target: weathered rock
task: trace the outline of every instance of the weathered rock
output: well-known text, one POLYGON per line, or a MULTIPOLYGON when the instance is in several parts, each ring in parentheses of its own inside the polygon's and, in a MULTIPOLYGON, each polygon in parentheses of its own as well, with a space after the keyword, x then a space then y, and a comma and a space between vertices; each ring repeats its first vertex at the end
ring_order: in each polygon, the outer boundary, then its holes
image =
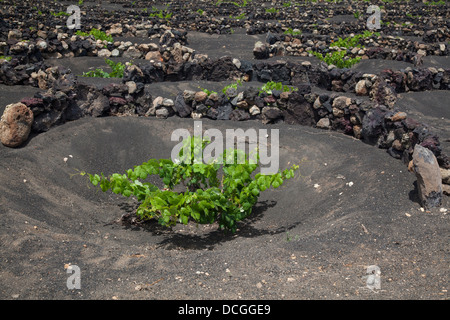
POLYGON ((318 128, 327 129, 331 128, 330 127, 330 122, 329 118, 323 118, 319 120, 316 125, 318 128))
POLYGON ((128 81, 141 82, 145 83, 146 78, 142 69, 133 63, 132 65, 126 67, 124 71, 124 74, 123 79, 125 82, 128 81))
POLYGON ((272 123, 276 123, 283 120, 284 119, 282 111, 279 108, 275 107, 264 107, 261 114, 262 116, 262 122, 265 124, 272 123))
MULTIPOLYGON (((145 116, 147 113, 152 107, 152 96, 149 90, 147 90, 149 89, 144 87, 144 90, 143 90, 135 96, 136 108, 136 113, 140 116, 145 116)), ((155 114, 154 112, 153 115, 155 114)))
POLYGON ((185 101, 185 103, 190 104, 194 100, 196 92, 191 90, 184 90, 183 93, 183 97, 185 101))
POLYGON ((137 59, 141 58, 142 54, 142 52, 138 50, 138 49, 133 46, 131 46, 128 50, 123 53, 123 57, 126 58, 133 59, 137 59))
POLYGON ((203 116, 204 115, 200 112, 194 111, 191 114, 191 118, 195 120, 201 119, 203 116))
POLYGON ((194 96, 194 100, 197 102, 203 102, 208 98, 208 94, 206 92, 202 91, 197 91, 199 92, 196 92, 194 96))
POLYGON ((369 110, 363 119, 362 124, 362 128, 361 133, 362 137, 367 143, 372 144, 377 144, 379 137, 383 135, 386 131, 384 118, 387 111, 386 109, 380 106, 369 110))
POLYGON ((217 108, 217 115, 216 119, 219 120, 229 120, 230 118, 230 116, 233 110, 231 103, 227 103, 223 105, 222 105, 217 108))
POLYGON ((19 102, 24 104, 29 108, 30 108, 33 113, 33 114, 35 117, 44 111, 44 104, 43 99, 37 98, 24 98, 19 102))
POLYGON ((160 46, 165 46, 169 47, 173 46, 173 44, 177 42, 175 36, 170 30, 166 30, 162 36, 161 37, 159 43, 160 46))
POLYGON ((345 113, 344 114, 344 110, 337 108, 333 107, 333 115, 337 118, 343 117, 345 113))
POLYGON ((366 80, 360 80, 355 86, 355 91, 357 95, 364 96, 368 94, 368 92, 366 84, 366 80))
POLYGON ((351 102, 351 98, 343 96, 338 96, 340 97, 336 97, 333 101, 332 107, 335 108, 342 110, 345 108, 350 106, 351 102))
POLYGON ((232 111, 229 118, 230 118, 230 120, 238 121, 242 121, 250 119, 250 117, 249 113, 244 110, 240 109, 236 109, 232 111))
POLYGON ((13 29, 8 32, 8 40, 14 39, 16 40, 20 40, 22 37, 22 33, 21 31, 17 29, 13 29))
POLYGON ((407 115, 405 112, 397 112, 388 119, 393 122, 400 121, 406 119, 407 115))
POLYGON ((128 87, 128 93, 130 94, 134 94, 137 90, 137 86, 135 82, 133 81, 128 81, 124 84, 128 87))
POLYGON ((249 109, 250 114, 253 116, 255 116, 261 113, 260 108, 258 106, 254 105, 249 109))
POLYGON ((13 104, 7 105, 2 116, 0 120, 0 140, 2 144, 8 147, 17 147, 24 143, 28 138, 34 118, 33 113, 27 106, 21 103, 17 103, 13 104))
POLYGON ((111 56, 114 57, 119 57, 120 55, 120 51, 117 49, 113 49, 111 52, 111 56))
POLYGON ((206 105, 202 104, 197 104, 196 107, 196 111, 197 113, 201 113, 202 115, 206 115, 208 110, 208 107, 206 105))
POLYGON ((235 66, 231 57, 226 56, 219 59, 212 61, 211 64, 209 73, 206 78, 210 81, 224 81, 234 77, 241 74, 237 70, 236 66, 235 66))
POLYGON ((61 121, 62 115, 62 113, 54 110, 52 110, 49 112, 43 113, 36 117, 33 122, 32 127, 32 131, 35 132, 44 132, 48 131, 51 127, 57 124, 61 121))
POLYGON ((115 25, 111 26, 111 29, 106 32, 108 34, 112 36, 118 36, 122 35, 123 30, 121 26, 120 28, 120 24, 115 25))
POLYGON ((314 118, 314 114, 312 106, 306 100, 303 95, 297 92, 292 92, 289 96, 286 106, 286 108, 282 111, 284 120, 288 124, 298 124, 308 126, 313 126, 316 122, 314 118))
POLYGON ((353 134, 355 138, 360 139, 361 139, 361 135, 362 127, 359 125, 354 125, 353 128, 353 134))
POLYGON ((156 118, 161 118, 165 119, 170 116, 171 112, 170 111, 167 107, 163 107, 157 110, 156 111, 156 118))
POLYGON ((188 105, 186 104, 184 99, 183 97, 183 93, 179 93, 176 98, 174 103, 174 107, 176 111, 180 117, 188 117, 191 113, 192 112, 192 108, 188 105))
POLYGON ((417 183, 419 198, 423 207, 428 208, 437 207, 441 205, 443 192, 442 187, 442 178, 439 166, 436 158, 432 152, 428 149, 416 144, 413 154, 413 169, 417 178, 417 183))
POLYGON ((248 109, 249 105, 248 105, 247 101, 243 100, 236 103, 237 108, 244 109, 248 109))
POLYGON ((93 97, 89 99, 89 102, 86 109, 84 109, 85 113, 86 114, 95 117, 99 117, 106 114, 110 107, 108 98, 102 94, 98 92, 98 93, 93 95, 93 97))
POLYGON ((394 89, 389 85, 387 83, 384 79, 380 77, 376 81, 372 87, 370 92, 369 93, 370 97, 379 104, 382 105, 389 106, 387 107, 393 108, 397 99, 397 95, 394 89))
POLYGON ((101 49, 97 54, 98 57, 108 58, 109 57, 112 55, 110 51, 107 49, 101 49))
POLYGON ((257 41, 255 45, 253 51, 254 57, 257 59, 265 59, 269 58, 269 48, 267 45, 260 41, 257 41))

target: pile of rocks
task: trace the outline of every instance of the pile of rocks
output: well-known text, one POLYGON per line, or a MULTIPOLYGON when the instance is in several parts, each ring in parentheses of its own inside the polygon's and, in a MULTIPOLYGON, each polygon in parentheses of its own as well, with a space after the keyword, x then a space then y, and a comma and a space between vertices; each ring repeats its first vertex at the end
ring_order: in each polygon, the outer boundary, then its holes
POLYGON ((196 92, 187 90, 179 93, 175 101, 161 97, 156 98, 153 102, 153 108, 157 117, 165 118, 175 114, 181 117, 188 117, 199 119, 204 117, 215 120, 231 120, 240 121, 252 119, 260 120, 266 124, 283 122, 289 124, 298 124, 332 130, 348 134, 380 148, 386 149, 390 155, 406 162, 410 161, 414 145, 418 143, 423 145, 432 150, 443 167, 450 168, 450 159, 442 154, 438 137, 430 131, 428 127, 408 117, 406 113, 398 111, 387 106, 352 98, 335 93, 325 94, 303 93, 299 91, 287 92, 274 90, 269 94, 262 92, 260 88, 250 87, 239 93, 235 88, 228 88, 225 94, 213 93, 209 95, 202 91, 196 92))
MULTIPOLYGON (((22 99, 19 103, 7 106, 0 122, 0 139, 3 144, 10 147, 19 146, 26 141, 30 132, 44 132, 55 126, 87 116, 141 116, 163 118, 174 116, 197 119, 230 120, 234 121, 259 120, 266 124, 278 123, 297 124, 341 132, 388 151, 390 155, 407 163, 413 159, 414 148, 418 145, 430 150, 444 173, 450 171, 450 158, 442 152, 439 139, 427 126, 408 117, 406 113, 397 111, 394 106, 380 104, 376 100, 366 101, 345 96, 338 93, 314 94, 306 83, 292 91, 277 91, 265 92, 256 87, 249 87, 240 93, 235 87, 228 87, 225 93, 220 94, 186 90, 178 94, 174 100, 158 96, 154 99, 144 82, 127 81, 122 84, 110 84, 100 90, 96 87, 77 83, 75 77, 64 69, 50 68, 47 73, 54 78, 39 80, 51 87, 45 92, 36 93, 34 97, 22 99)), ((444 175, 444 183, 450 183, 449 179, 444 175)), ((134 66, 135 72, 140 71, 134 66)))
MULTIPOLYGON (((348 35, 352 33, 360 33, 365 30, 368 16, 364 14, 367 9, 367 4, 354 1, 341 1, 337 3, 293 3, 282 1, 261 4, 256 2, 248 2, 245 7, 239 7, 230 2, 209 3, 202 1, 171 3, 165 13, 171 12, 170 20, 149 16, 153 9, 149 7, 148 1, 116 1, 114 10, 98 10, 102 4, 86 2, 81 8, 83 26, 89 29, 101 25, 111 34, 121 36, 151 37, 162 26, 170 26, 187 30, 219 34, 228 34, 237 28, 245 28, 248 34, 260 34, 270 32, 280 33, 287 28, 299 28, 305 33, 311 33, 315 35, 348 35), (338 14, 351 17, 345 21, 331 19, 338 14), (357 12, 361 13, 358 18, 352 16, 357 12)), ((449 41, 448 6, 427 6, 420 2, 409 2, 405 4, 384 3, 381 12, 383 18, 388 24, 382 23, 382 31, 388 34, 396 35, 419 36, 426 42, 445 42, 449 41), (410 17, 404 15, 409 12, 410 17)), ((27 36, 33 37, 33 31, 49 31, 55 28, 66 30, 64 20, 68 18, 53 15, 67 9, 67 3, 24 0, 19 7, 5 2, 0 3, 1 13, 8 25, 4 27, 0 24, 0 41, 7 37, 5 33, 12 29, 20 29, 27 36)))
POLYGON ((298 124, 333 130, 348 134, 384 149, 388 149, 389 154, 406 162, 410 160, 413 146, 418 143, 426 145, 436 156, 440 164, 445 167, 450 167, 449 159, 441 151, 438 138, 425 126, 407 117, 405 113, 395 111, 394 106, 382 105, 377 102, 351 98, 337 93, 311 94, 311 88, 306 84, 292 92, 286 92, 274 90, 269 94, 256 87, 250 87, 239 93, 236 88, 230 87, 223 94, 188 91, 180 92, 174 100, 161 97, 152 98, 151 94, 143 82, 128 81, 122 84, 111 84, 101 89, 95 87, 77 83, 73 75, 57 68, 51 68, 48 73, 58 78, 53 80, 40 80, 51 86, 45 93, 36 93, 34 97, 24 99, 20 102, 32 110, 34 120, 31 127, 33 132, 43 132, 56 125, 86 116, 111 116, 122 115, 153 116, 164 118, 174 115, 199 119, 204 117, 216 120, 233 120, 240 121, 252 119, 261 120, 265 124, 284 122, 290 124, 298 124))
POLYGON ((161 56, 157 55, 169 50, 173 47, 180 47, 183 53, 179 62, 186 62, 192 59, 194 50, 181 45, 186 42, 186 32, 172 29, 166 29, 160 34, 156 34, 152 36, 157 38, 158 43, 147 43, 139 44, 128 41, 120 41, 108 42, 105 40, 97 40, 92 36, 88 36, 70 35, 62 32, 56 33, 38 32, 39 37, 29 40, 21 39, 22 33, 18 30, 11 30, 8 36, 8 41, 4 42, 0 42, 0 55, 16 57, 22 61, 31 61, 35 62, 43 59, 54 58, 67 58, 84 56, 113 57, 122 57, 132 59, 157 59, 162 60, 161 56))
MULTIPOLYGON (((345 48, 341 48, 333 47, 333 43, 338 38, 330 36, 298 35, 294 36, 282 34, 273 34, 269 32, 264 43, 259 41, 254 45, 253 53, 256 59, 265 59, 276 56, 310 56, 309 51, 313 51, 325 54, 334 50, 345 50, 348 57, 353 58, 358 57, 362 59, 382 59, 409 62, 419 66, 422 57, 431 55, 440 56, 447 56, 450 52, 446 43, 432 42, 434 43, 420 43, 417 41, 408 40, 398 37, 389 36, 385 37, 378 37, 374 35, 361 41, 361 47, 345 48)), ((350 37, 355 34, 349 34, 350 37)))

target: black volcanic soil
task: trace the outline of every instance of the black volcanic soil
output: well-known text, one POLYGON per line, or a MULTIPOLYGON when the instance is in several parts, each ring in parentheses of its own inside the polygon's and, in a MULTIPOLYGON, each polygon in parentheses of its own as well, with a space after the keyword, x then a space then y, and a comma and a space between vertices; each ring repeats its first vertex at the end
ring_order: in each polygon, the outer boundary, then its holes
MULTIPOLYGON (((111 299, 115 296, 121 299, 341 299, 440 299, 446 288, 448 273, 448 216, 436 210, 421 212, 414 193, 414 176, 406 170, 405 166, 382 151, 343 135, 299 126, 271 126, 280 130, 280 168, 304 160, 299 168, 301 174, 280 189, 264 193, 251 218, 241 223, 236 235, 225 235, 214 226, 177 226, 171 232, 151 223, 141 226, 125 226, 115 222, 133 206, 133 202, 115 195, 95 192, 81 176, 69 177, 77 169, 108 174, 123 171, 150 158, 168 157, 174 144, 169 140, 173 128, 194 128, 191 119, 110 118, 76 120, 33 138, 25 147, 17 149, 2 148, 1 179, 9 182, 1 186, 1 198, 3 203, 1 260, 2 298, 7 299, 18 293, 21 299, 111 299), (366 288, 364 277, 368 265, 377 265, 381 268, 382 290, 375 293, 366 288), (67 290, 64 264, 76 264, 81 268, 82 290, 67 290)), ((203 129, 212 128, 268 128, 257 122, 236 123, 203 120, 203 129)))
MULTIPOLYGON (((85 118, 65 124, 33 137, 22 147, 13 149, 0 146, 0 299, 190 299, 448 299, 449 259, 449 215, 436 208, 425 213, 418 202, 414 176, 402 162, 389 156, 386 152, 339 133, 292 125, 265 125, 256 121, 243 122, 202 120, 203 129, 216 128, 225 134, 226 129, 243 128, 280 129, 280 169, 296 163, 300 164, 299 175, 278 189, 264 192, 251 217, 239 223, 238 231, 233 236, 217 230, 217 225, 179 225, 168 231, 155 223, 132 225, 118 223, 122 215, 132 212, 135 202, 131 199, 97 191, 81 176, 70 176, 80 170, 109 174, 123 171, 151 158, 168 158, 176 142, 170 142, 171 133, 178 128, 194 129, 193 119, 182 119, 175 116, 164 120, 140 117, 85 118), (68 276, 64 267, 69 263, 81 267, 81 290, 69 290, 66 285, 68 276), (367 266, 377 265, 381 272, 381 290, 372 291, 366 287, 367 266)), ((397 106, 437 130, 444 152, 450 155, 450 130, 449 91, 402 93, 397 106)), ((226 55, 251 60, 253 44, 266 35, 247 36, 238 30, 235 34, 212 36, 196 32, 188 33, 190 47, 214 57, 226 55)), ((173 97, 181 90, 203 87, 218 91, 225 83, 196 82, 150 83, 153 96, 173 97)), ((0 113, 9 104, 34 94, 39 88, 0 85, 0 113)), ((75 74, 104 65, 102 57, 53 60, 48 63, 70 67, 75 74)), ((386 68, 400 69, 412 65, 404 62, 367 60, 352 67, 368 73, 377 73, 386 68)), ((424 66, 448 67, 448 57, 424 58, 424 66)), ((82 81, 101 86, 118 79, 78 78, 82 81)), ((450 208, 450 197, 444 197, 442 208, 450 208)), ((312 58, 282 57, 288 59, 317 61, 312 58)))

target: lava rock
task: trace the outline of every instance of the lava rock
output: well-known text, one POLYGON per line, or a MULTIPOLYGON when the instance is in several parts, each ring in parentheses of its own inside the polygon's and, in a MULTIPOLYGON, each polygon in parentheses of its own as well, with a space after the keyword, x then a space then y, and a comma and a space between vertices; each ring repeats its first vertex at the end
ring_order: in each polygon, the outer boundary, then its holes
POLYGON ((269 51, 269 47, 264 43, 260 41, 257 41, 255 45, 253 51, 253 52, 255 59, 268 59, 270 55, 269 51))
POLYGON ((229 120, 230 118, 230 116, 233 110, 231 103, 221 104, 217 109, 217 115, 216 119, 219 120, 229 120))
POLYGON ((14 104, 7 105, 2 116, 0 120, 0 140, 2 144, 8 147, 17 147, 24 143, 27 140, 30 133, 34 118, 33 112, 26 105, 22 103, 16 103, 14 104))
POLYGON ((316 125, 318 127, 316 128, 329 129, 330 127, 330 119, 328 118, 323 118, 319 120, 316 125))
POLYGON ((368 111, 363 119, 362 123, 362 127, 361 134, 364 141, 370 144, 376 144, 380 136, 384 135, 386 130, 385 125, 385 115, 387 112, 386 108, 380 106, 372 109, 368 111))
POLYGON ((183 95, 183 93, 182 92, 177 95, 177 96, 174 103, 174 108, 180 117, 187 117, 191 115, 192 109, 189 105, 186 104, 183 95))
POLYGON ((439 166, 436 158, 432 152, 428 149, 416 144, 413 154, 413 169, 417 179, 417 186, 421 203, 424 208, 433 208, 441 205, 443 192, 442 187, 442 178, 439 166))
MULTIPOLYGON (((284 121, 288 124, 298 124, 308 126, 312 126, 316 124, 316 122, 312 105, 304 98, 304 96, 297 92, 292 92, 289 96, 286 105, 285 109, 283 109, 283 115, 284 121)), ((263 113, 264 116, 264 110, 263 113)))
POLYGON ((242 121, 250 119, 250 117, 249 113, 241 109, 234 109, 230 114, 230 120, 238 121, 242 121))
POLYGON ((284 120, 283 112, 278 108, 276 107, 264 107, 261 114, 262 116, 262 121, 264 124, 273 123, 277 123, 283 120, 284 120))

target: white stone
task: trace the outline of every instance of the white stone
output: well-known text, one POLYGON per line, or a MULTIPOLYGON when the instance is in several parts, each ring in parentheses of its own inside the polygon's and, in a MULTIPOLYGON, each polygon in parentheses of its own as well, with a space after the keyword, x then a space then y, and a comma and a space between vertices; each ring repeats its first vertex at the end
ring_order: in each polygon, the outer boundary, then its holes
POLYGON ((120 56, 120 51, 117 49, 113 49, 111 52, 111 56, 113 57, 117 57, 120 56))
POLYGON ((258 107, 255 105, 253 106, 249 109, 250 114, 254 116, 260 114, 261 112, 259 108, 260 107, 258 107))
POLYGON ((107 49, 104 49, 100 50, 97 54, 98 57, 109 57, 111 56, 111 52, 107 49))

